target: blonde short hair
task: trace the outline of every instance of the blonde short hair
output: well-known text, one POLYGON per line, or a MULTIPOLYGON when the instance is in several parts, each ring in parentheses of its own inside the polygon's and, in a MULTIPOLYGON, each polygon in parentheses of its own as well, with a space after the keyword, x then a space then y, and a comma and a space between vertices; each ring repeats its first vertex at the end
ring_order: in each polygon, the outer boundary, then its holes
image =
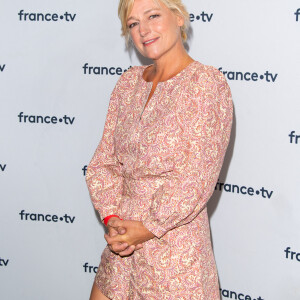
MULTIPOLYGON (((160 1, 174 13, 183 17, 184 19, 184 24, 181 28, 181 35, 183 40, 186 41, 187 39, 187 31, 190 23, 189 20, 189 14, 186 9, 181 0, 153 0, 157 2, 160 1)), ((125 36, 127 42, 129 40, 129 36, 130 36, 129 30, 127 26, 127 19, 132 9, 134 2, 134 0, 120 0, 118 10, 118 15, 121 21, 121 26, 122 36, 125 36)))

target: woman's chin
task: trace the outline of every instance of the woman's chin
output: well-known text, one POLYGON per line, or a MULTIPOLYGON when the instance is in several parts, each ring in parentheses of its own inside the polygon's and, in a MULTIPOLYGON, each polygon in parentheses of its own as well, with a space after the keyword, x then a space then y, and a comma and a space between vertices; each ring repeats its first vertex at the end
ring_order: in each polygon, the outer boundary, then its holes
POLYGON ((145 58, 153 60, 158 60, 161 56, 162 55, 151 53, 144 53, 146 52, 140 54, 143 55, 145 58))

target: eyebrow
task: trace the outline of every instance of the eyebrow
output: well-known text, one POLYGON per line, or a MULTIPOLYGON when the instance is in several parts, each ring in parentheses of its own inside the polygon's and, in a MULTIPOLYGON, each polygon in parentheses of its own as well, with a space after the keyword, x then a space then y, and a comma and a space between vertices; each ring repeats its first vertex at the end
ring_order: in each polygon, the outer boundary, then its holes
MULTIPOLYGON (((150 12, 160 10, 160 8, 152 8, 150 9, 145 11, 144 14, 145 15, 149 13, 150 12)), ((136 18, 132 16, 133 17, 129 17, 127 20, 127 22, 132 19, 136 19, 136 18)))

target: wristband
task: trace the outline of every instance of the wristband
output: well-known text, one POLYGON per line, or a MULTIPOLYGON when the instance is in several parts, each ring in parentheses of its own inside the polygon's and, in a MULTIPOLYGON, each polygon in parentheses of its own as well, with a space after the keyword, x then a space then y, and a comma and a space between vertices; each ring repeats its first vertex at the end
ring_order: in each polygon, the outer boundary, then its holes
POLYGON ((118 219, 122 220, 119 216, 115 215, 110 215, 106 217, 103 219, 104 224, 107 226, 107 224, 110 218, 115 217, 120 218, 118 219))

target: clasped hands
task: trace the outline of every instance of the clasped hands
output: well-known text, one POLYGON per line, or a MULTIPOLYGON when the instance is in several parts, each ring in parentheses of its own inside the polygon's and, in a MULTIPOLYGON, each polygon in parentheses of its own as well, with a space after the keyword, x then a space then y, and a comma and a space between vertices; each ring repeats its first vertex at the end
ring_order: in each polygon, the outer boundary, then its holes
POLYGON ((130 256, 133 252, 142 248, 144 242, 155 237, 143 224, 141 221, 121 220, 116 217, 111 217, 107 223, 108 233, 104 235, 105 238, 111 251, 121 256, 130 256))

